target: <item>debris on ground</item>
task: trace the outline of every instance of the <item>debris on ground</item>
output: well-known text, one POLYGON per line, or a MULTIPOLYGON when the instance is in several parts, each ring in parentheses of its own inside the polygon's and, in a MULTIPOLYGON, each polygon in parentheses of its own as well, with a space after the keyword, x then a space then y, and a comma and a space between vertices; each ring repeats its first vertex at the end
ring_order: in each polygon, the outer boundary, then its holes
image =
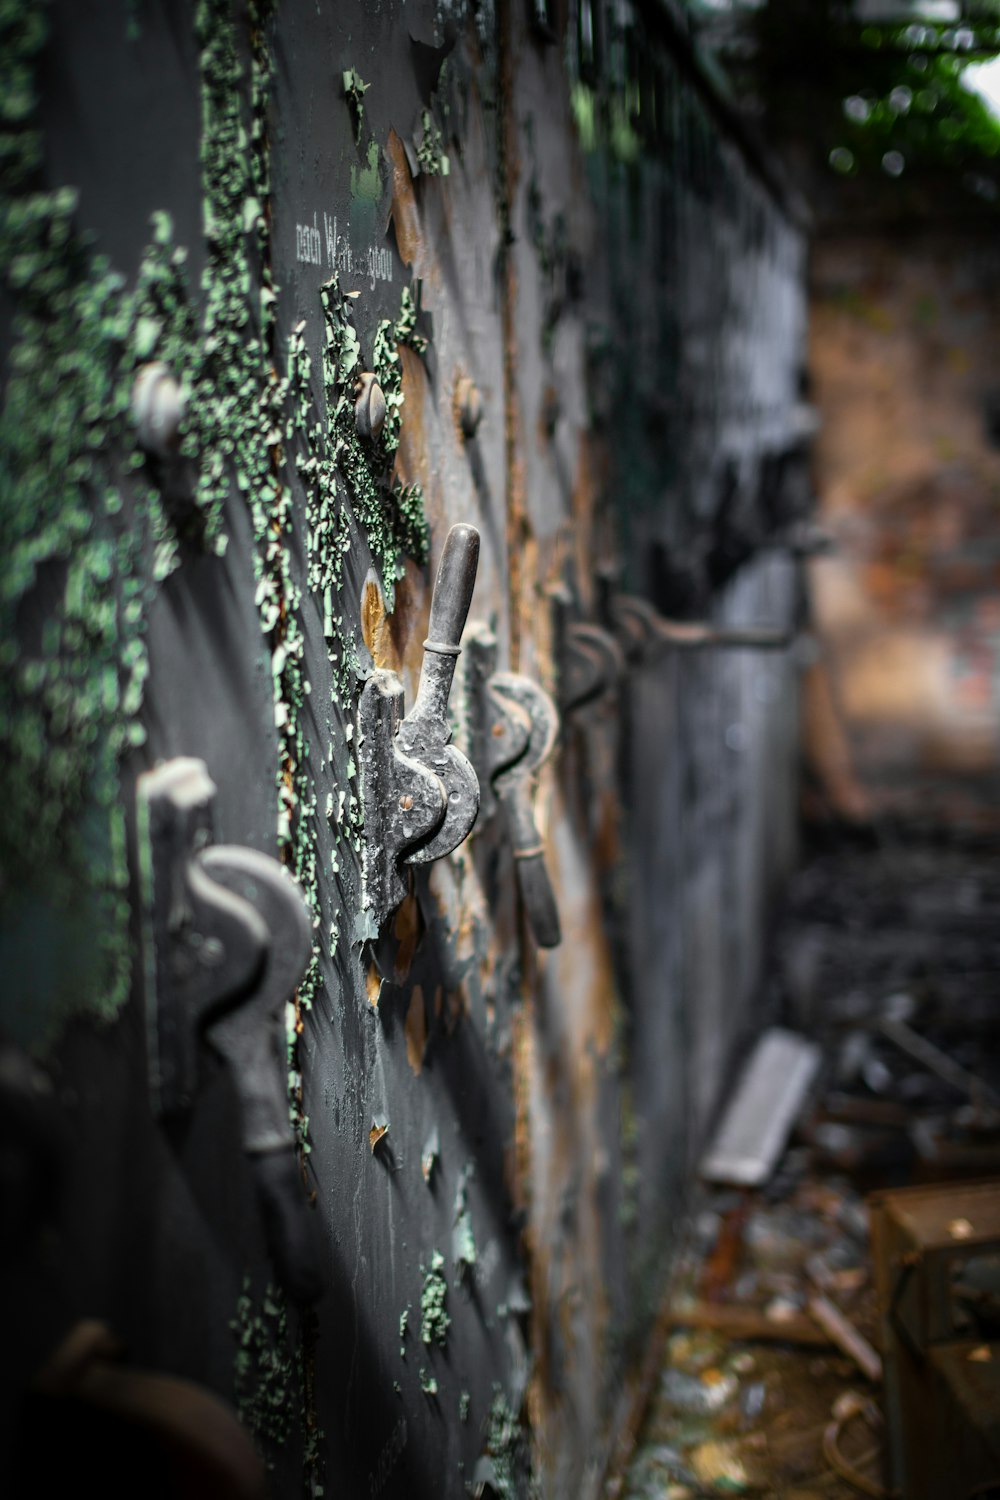
MULTIPOLYGON (((761 1495, 770 1500, 851 1500, 859 1494, 890 1495, 883 1365, 866 1196, 874 1190, 1000 1174, 1000 1012, 1000 863, 994 851, 956 839, 929 847, 902 840, 885 848, 824 851, 794 878, 768 985, 781 1019, 823 1056, 820 1069, 770 1135, 758 1108, 743 1107, 747 1138, 741 1141, 739 1089, 706 1159, 737 1161, 737 1174, 709 1170, 694 1211, 690 1252, 681 1266, 672 1304, 673 1332, 622 1493, 626 1500, 687 1500, 728 1494, 761 1495)), ((969 1354, 984 1369, 999 1322, 969 1354)), ((993 1285, 961 1294, 992 1308, 993 1285)))

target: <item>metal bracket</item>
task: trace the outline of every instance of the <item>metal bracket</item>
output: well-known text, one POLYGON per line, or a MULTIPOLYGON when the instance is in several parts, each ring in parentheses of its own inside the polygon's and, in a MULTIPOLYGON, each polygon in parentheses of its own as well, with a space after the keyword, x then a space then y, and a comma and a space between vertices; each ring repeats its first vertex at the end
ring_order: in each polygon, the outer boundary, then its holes
POLYGON ((364 686, 358 710, 358 743, 365 836, 363 867, 365 904, 379 927, 406 896, 406 884, 398 867, 405 856, 429 838, 444 822, 448 800, 445 785, 437 774, 401 751, 397 739, 403 704, 403 685, 397 673, 378 668, 364 686))
POLYGON ((472 725, 477 764, 486 767, 485 787, 489 789, 488 815, 494 811, 493 792, 502 807, 513 846, 519 888, 534 938, 540 947, 557 947, 561 940, 558 910, 545 865, 542 840, 534 818, 533 797, 538 771, 551 754, 558 736, 559 718, 555 704, 539 685, 521 674, 495 672, 497 645, 494 634, 483 626, 470 633, 469 649, 472 660, 472 725))
POLYGON ((598 700, 613 690, 624 673, 625 661, 620 645, 608 631, 597 625, 574 618, 574 604, 569 590, 560 584, 551 591, 554 616, 554 644, 559 676, 559 710, 563 716, 598 700))
POLYGON ((634 665, 642 661, 647 655, 656 639, 660 617, 652 604, 638 597, 614 593, 609 600, 608 609, 611 625, 628 663, 634 665))
POLYGON ((212 845, 212 804, 216 790, 202 760, 181 757, 139 777, 138 800, 144 919, 144 951, 151 1082, 155 1112, 172 1116, 192 1108, 198 1080, 200 1039, 204 1038, 228 1066, 240 1102, 242 1144, 252 1164, 270 1251, 283 1284, 296 1301, 314 1301, 321 1289, 319 1262, 302 1187, 287 1100, 284 1009, 306 969, 311 951, 311 918, 300 888, 278 861, 249 848, 212 845))
POLYGON ((793 644, 793 632, 753 627, 720 627, 708 622, 664 619, 647 600, 634 596, 614 592, 607 600, 606 610, 617 640, 629 665, 639 663, 662 649, 688 650, 709 648, 724 649, 781 650, 793 644))
POLYGON ((216 885, 204 872, 198 857, 213 839, 212 805, 216 789, 202 760, 179 757, 139 777, 137 792, 138 832, 143 902, 143 949, 150 1078, 155 1113, 166 1117, 184 1112, 192 1107, 198 1080, 199 1036, 209 1021, 248 992, 262 968, 269 936, 265 923, 250 904, 216 885))
POLYGON ((448 704, 466 618, 470 607, 477 572, 480 538, 476 528, 462 524, 451 527, 445 541, 432 594, 428 632, 415 704, 399 725, 397 738, 400 750, 433 771, 444 784, 447 801, 444 821, 431 838, 408 854, 406 862, 414 865, 432 862, 451 852, 469 835, 478 815, 480 788, 471 762, 451 743, 452 732, 448 712, 448 704))
POLYGON ((365 816, 365 903, 380 926, 407 893, 398 865, 426 865, 451 852, 469 835, 479 811, 480 787, 473 766, 452 743, 448 706, 463 630, 473 594, 479 554, 479 532, 470 525, 455 525, 446 538, 433 590, 420 682, 412 710, 402 718, 403 690, 398 674, 383 670, 375 672, 363 691, 359 711, 360 764, 365 816))

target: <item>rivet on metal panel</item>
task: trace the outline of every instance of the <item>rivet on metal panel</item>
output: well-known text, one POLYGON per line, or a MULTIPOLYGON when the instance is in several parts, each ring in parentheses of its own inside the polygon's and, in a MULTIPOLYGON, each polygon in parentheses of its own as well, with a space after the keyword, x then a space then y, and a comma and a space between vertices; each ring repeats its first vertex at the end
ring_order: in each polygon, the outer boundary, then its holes
POLYGON ((216 791, 203 761, 180 757, 139 778, 138 801, 143 896, 145 981, 153 1099, 156 1112, 170 1116, 192 1108, 198 1076, 198 1046, 202 1036, 228 1064, 241 1107, 243 1147, 252 1163, 269 1246, 280 1279, 295 1301, 314 1301, 322 1287, 311 1219, 304 1200, 287 1101, 284 1061, 284 1009, 307 966, 311 950, 311 920, 302 892, 278 861, 249 848, 212 845, 212 803, 216 791))
POLYGON ((382 431, 386 416, 386 402, 384 394, 374 374, 370 372, 363 372, 358 376, 355 409, 355 425, 359 436, 369 441, 377 440, 382 431))
POLYGON ((470 376, 461 376, 457 382, 455 390, 455 405, 462 432, 466 439, 470 439, 475 436, 483 416, 483 403, 481 393, 470 376))
POLYGON ((486 770, 483 783, 490 813, 494 810, 492 791, 502 805, 513 845, 519 888, 535 941, 542 947, 556 947, 561 939, 558 910, 545 866, 542 840, 534 819, 533 793, 538 770, 553 751, 558 731, 558 711, 543 689, 522 674, 496 672, 497 645, 495 635, 482 625, 470 632, 469 651, 472 662, 470 703, 475 763, 486 770))
POLYGON ((186 406, 185 396, 179 383, 167 365, 160 360, 143 364, 137 373, 132 389, 132 414, 140 445, 146 452, 161 458, 170 457, 178 449, 180 429, 186 406))

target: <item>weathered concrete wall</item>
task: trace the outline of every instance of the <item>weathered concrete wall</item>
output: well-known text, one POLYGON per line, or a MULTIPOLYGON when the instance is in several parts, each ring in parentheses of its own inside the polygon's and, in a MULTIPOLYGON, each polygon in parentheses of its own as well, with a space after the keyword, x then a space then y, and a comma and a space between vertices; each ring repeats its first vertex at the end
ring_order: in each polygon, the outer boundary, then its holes
POLYGON ((1000 315, 997 252, 984 237, 955 230, 879 240, 844 237, 818 243, 814 253, 810 364, 823 423, 816 450, 816 479, 823 521, 838 541, 837 555, 813 565, 816 614, 855 769, 873 806, 923 815, 954 808, 981 817, 994 797, 999 741, 996 499, 1000 493, 995 355, 1000 315))
MULTIPOLYGON (((561 691, 553 588, 581 618, 602 619, 602 577, 686 619, 794 628, 800 608, 796 565, 773 543, 800 503, 785 471, 795 453, 802 335, 802 236, 727 125, 674 30, 621 6, 532 15, 514 3, 446 14, 422 2, 357 13, 341 5, 153 5, 131 19, 59 0, 37 39, 16 30, 34 136, 15 182, 3 262, 18 341, 7 382, 5 648, 19 669, 3 717, 16 772, 17 835, 4 844, 4 1030, 42 1057, 67 1124, 68 1191, 52 1205, 54 1260, 21 1245, 7 1381, 13 1390, 77 1317, 105 1317, 143 1365, 177 1371, 233 1398, 271 1464, 275 1494, 463 1495, 468 1487, 560 1497, 596 1494, 667 1279, 697 1151, 752 1009, 768 902, 794 854, 797 671, 793 653, 657 651, 566 721, 538 792, 539 823, 562 918, 562 946, 543 953, 530 940, 502 819, 483 819, 462 849, 415 876, 395 918, 377 933, 363 904, 357 699, 374 666, 399 671, 412 704, 427 633, 431 578, 449 524, 473 521, 483 541, 471 618, 496 630, 501 662, 561 691), (169 1131, 151 1115, 137 943, 140 901, 132 793, 138 773, 175 754, 203 756, 218 786, 217 838, 276 854, 303 884, 314 922, 314 961, 287 1014, 290 1103, 323 1250, 324 1296, 298 1313, 275 1284, 239 1135, 233 1081, 207 1058, 189 1119, 169 1131), (128 407, 135 368, 150 357, 167 360, 191 390, 182 491, 138 449, 128 407), (353 428, 354 374, 367 367, 400 402, 398 443, 375 462, 353 428), (462 433, 455 400, 463 376, 476 381, 485 415, 473 438, 462 433), (56 807, 60 820, 31 833, 35 807, 56 807), (46 365, 69 372, 58 392, 37 375, 46 365)), ((453 701, 458 742, 468 745, 462 682, 453 701)))

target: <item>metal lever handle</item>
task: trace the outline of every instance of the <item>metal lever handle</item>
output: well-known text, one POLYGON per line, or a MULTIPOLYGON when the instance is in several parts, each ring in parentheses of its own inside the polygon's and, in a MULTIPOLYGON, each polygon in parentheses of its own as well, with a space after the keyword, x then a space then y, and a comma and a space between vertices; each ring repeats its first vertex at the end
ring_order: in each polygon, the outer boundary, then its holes
POLYGON ((211 841, 213 830, 212 806, 216 790, 203 761, 180 756, 139 777, 137 792, 137 814, 142 894, 144 979, 150 1080, 154 1111, 168 1116, 191 1108, 198 1080, 198 1039, 205 1024, 244 995, 261 971, 268 942, 267 925, 250 904, 210 879, 194 855, 211 841))
POLYGON ((408 853, 424 845, 443 826, 449 800, 444 781, 430 768, 402 750, 399 733, 404 688, 397 673, 379 668, 364 686, 358 710, 358 735, 362 798, 365 816, 364 901, 379 928, 404 898, 407 889, 398 866, 408 853))
POLYGON ((551 948, 562 942, 558 909, 544 860, 542 840, 534 815, 534 789, 538 771, 552 753, 557 738, 559 721, 555 705, 541 687, 521 674, 494 673, 490 680, 491 691, 501 702, 526 714, 530 724, 530 737, 525 753, 511 765, 494 775, 493 783, 507 818, 516 864, 517 877, 522 899, 535 940, 540 947, 551 948))
POLYGON ((531 854, 515 852, 517 880, 522 900, 535 941, 539 947, 547 949, 559 947, 562 936, 558 907, 541 849, 531 854))
MULTIPOLYGON (((143 853, 146 985, 154 1104, 160 1114, 191 1108, 198 1074, 198 1043, 202 1034, 229 1065, 241 1105, 243 1144, 257 1177, 269 1246, 282 1282, 296 1300, 313 1300, 321 1289, 318 1253, 311 1242, 313 1230, 300 1183, 294 1195, 272 1189, 275 1167, 259 1165, 266 1156, 282 1157, 295 1166, 294 1140, 288 1112, 284 1052, 284 1006, 302 977, 311 952, 311 920, 300 889, 278 862, 250 848, 211 845, 214 786, 202 761, 180 758, 139 778, 140 842, 143 853)), ((280 1169, 281 1182, 289 1183, 288 1169, 280 1169)))
POLYGON ((624 670, 624 660, 620 649, 612 636, 598 626, 583 622, 574 622, 567 627, 564 638, 560 676, 560 708, 563 715, 596 701, 614 688, 624 670))
POLYGON ((484 783, 488 812, 493 812, 492 791, 502 805, 513 848, 519 890, 535 940, 541 947, 557 947, 561 937, 558 911, 545 865, 541 837, 534 818, 533 796, 537 770, 553 751, 558 729, 558 713, 550 698, 536 683, 519 674, 495 672, 497 645, 493 632, 481 625, 470 630, 471 686, 470 718, 476 762, 485 769, 484 783))
POLYGON ((554 615, 555 652, 558 664, 558 686, 559 710, 564 717, 576 709, 598 700, 614 688, 624 672, 625 659, 618 643, 608 631, 599 626, 573 618, 575 607, 572 594, 564 584, 558 584, 550 592, 554 615))
POLYGON ((682 649, 721 648, 725 649, 780 650, 792 645, 793 633, 762 628, 719 627, 703 622, 676 621, 658 617, 655 628, 658 639, 670 647, 682 649))
POLYGON ((648 601, 628 595, 614 595, 610 602, 609 611, 620 643, 629 662, 637 662, 657 645, 684 650, 712 648, 766 650, 787 648, 795 640, 792 632, 752 627, 720 627, 708 622, 672 620, 662 617, 648 601))
POLYGON ((313 1302, 322 1292, 321 1258, 314 1220, 306 1202, 288 1110, 284 1010, 308 965, 312 944, 310 915, 300 888, 280 864, 255 850, 231 846, 213 846, 202 852, 198 862, 212 880, 250 904, 261 916, 270 935, 263 972, 247 999, 207 1028, 207 1040, 229 1065, 241 1105, 243 1146, 253 1166, 269 1250, 282 1284, 295 1302, 313 1302))
POLYGON ((475 771, 464 755, 451 742, 448 703, 463 631, 473 593, 479 554, 479 532, 468 524, 453 525, 446 539, 432 595, 429 634, 425 642, 421 677, 415 704, 400 724, 396 735, 398 749, 441 779, 446 798, 445 817, 438 828, 407 855, 406 862, 413 865, 430 863, 453 851, 469 834, 478 815, 480 791, 475 771))
POLYGON ((424 657, 416 700, 407 718, 408 724, 429 723, 447 731, 448 701, 463 632, 473 594, 477 571, 480 542, 479 532, 472 525, 458 524, 451 528, 445 541, 433 589, 427 638, 424 643, 424 657))

